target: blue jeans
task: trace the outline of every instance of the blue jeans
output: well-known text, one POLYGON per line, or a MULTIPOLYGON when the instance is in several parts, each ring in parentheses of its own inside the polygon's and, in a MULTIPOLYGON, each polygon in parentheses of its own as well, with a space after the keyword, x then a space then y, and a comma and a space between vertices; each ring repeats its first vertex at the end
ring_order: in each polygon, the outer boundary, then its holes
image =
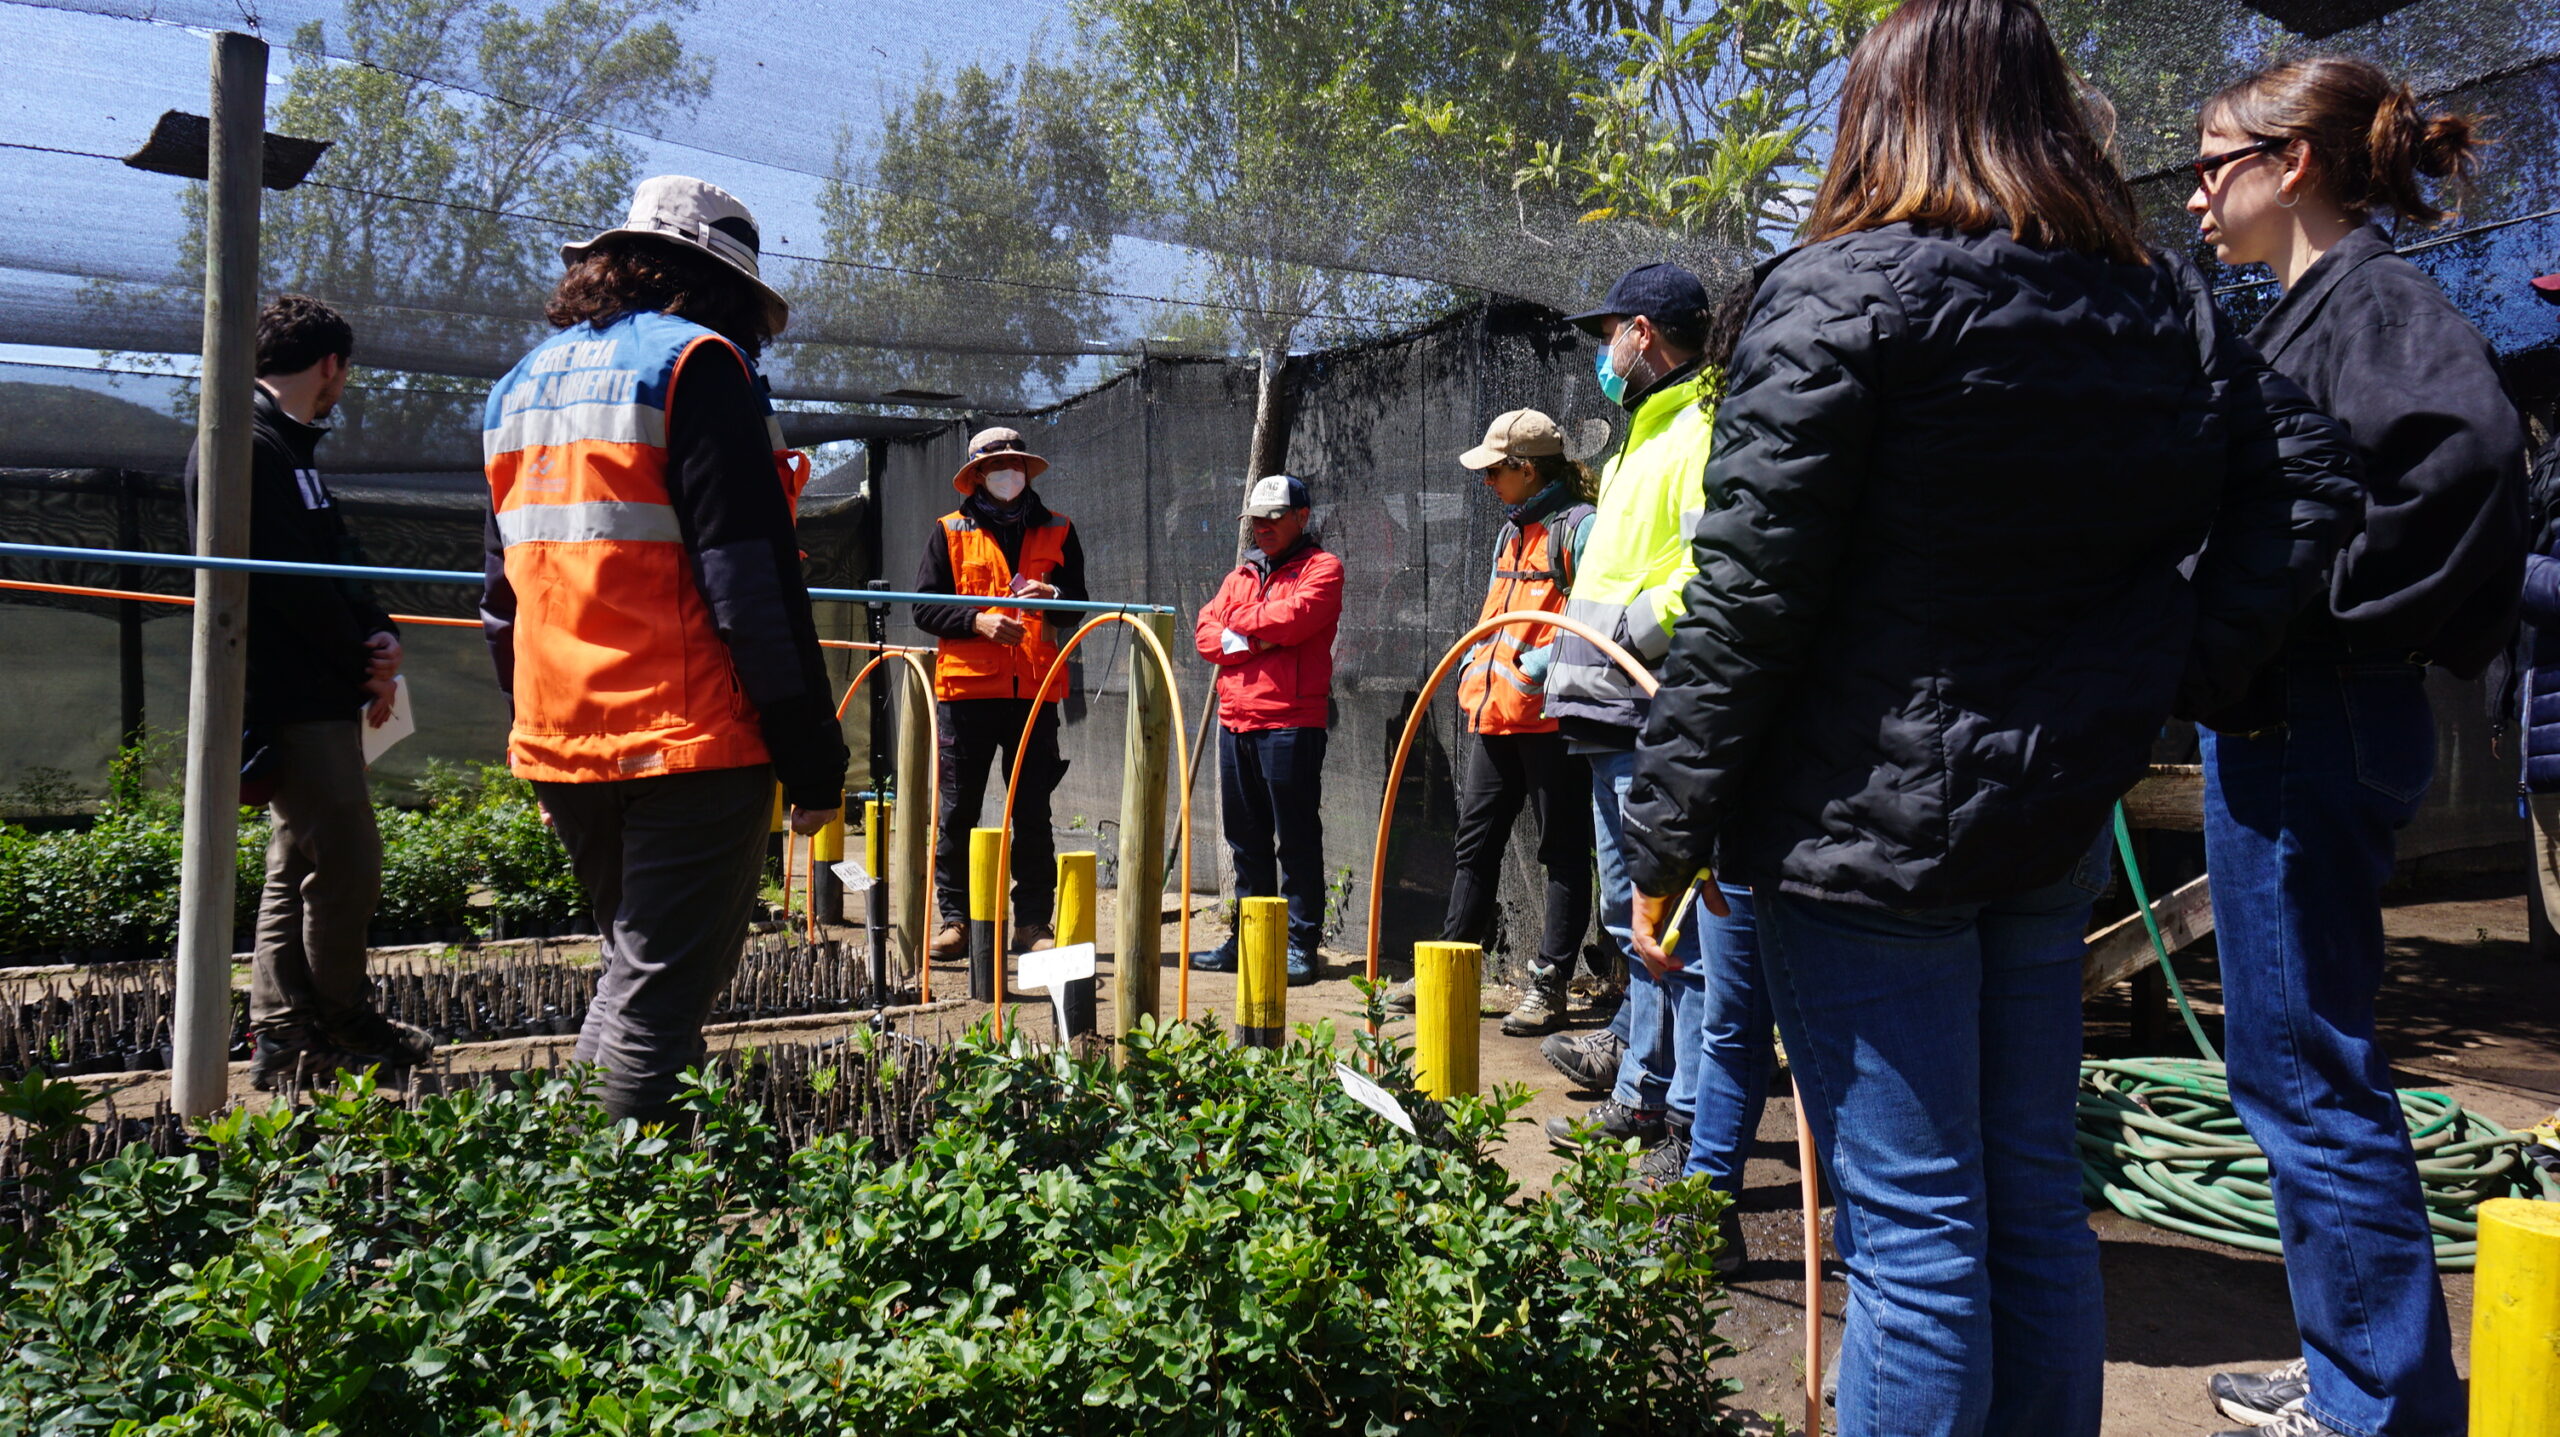
POLYGON ((1233 868, 1237 898, 1281 896, 1287 901, 1290 949, 1315 953, 1322 935, 1326 902, 1321 811, 1321 777, 1328 737, 1327 729, 1313 727, 1239 731, 1220 726, 1223 832, 1233 868))
POLYGON ((2094 1437, 2101 1419, 2104 1331, 2098 1244, 2088 1224, 2075 1141, 2084 935, 2093 899, 2108 880, 2105 851, 2096 847, 2068 880, 2003 900, 1925 911, 1890 911, 1761 891, 1757 911, 1765 974, 1837 1211, 1834 1236, 1849 1277, 1836 1428, 1843 1437, 1975 1437, 1979 1434, 2094 1437))
POLYGON ((1625 956, 1629 988, 1610 1028, 1627 1042, 1612 1097, 1630 1107, 1653 1112, 1667 1111, 1675 1124, 1690 1122, 1695 1109, 1700 996, 1703 988, 1702 935, 1714 918, 1693 904, 1677 952, 1684 966, 1665 979, 1657 979, 1635 955, 1631 940, 1632 886, 1623 857, 1622 801, 1632 782, 1633 750, 1589 752, 1601 925, 1625 956))
POLYGON ((2393 868, 2394 833, 2410 820, 2433 777, 2434 724, 2418 666, 2400 663, 2290 665, 2284 726, 2259 737, 2205 735, 2207 849, 2226 1013, 2228 1077, 2237 1109, 2266 1157, 2315 1417, 2350 1436, 2431 1437, 2463 1431, 2465 1419, 2420 1184, 2387 1059, 2375 1042, 2375 1001, 2385 961, 2379 890, 2393 868))
POLYGON ((1715 1190, 1737 1196, 1742 1189, 1745 1161, 1758 1129, 1775 1060, 1771 1006, 1761 963, 1750 889, 1720 883, 1732 916, 1708 921, 1702 932, 1705 948, 1694 1060, 1694 1103, 1690 1149, 1683 1175, 1706 1175, 1715 1190))

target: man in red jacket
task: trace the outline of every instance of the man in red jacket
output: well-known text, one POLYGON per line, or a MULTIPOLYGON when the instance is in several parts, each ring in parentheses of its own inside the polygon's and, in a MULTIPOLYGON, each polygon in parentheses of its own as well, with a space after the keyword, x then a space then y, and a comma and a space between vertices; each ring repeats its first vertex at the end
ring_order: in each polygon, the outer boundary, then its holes
MULTIPOLYGON (((1219 669, 1215 687, 1221 723, 1223 829, 1236 877, 1237 897, 1285 896, 1289 912, 1288 984, 1296 987, 1320 977, 1319 943, 1324 907, 1320 779, 1327 738, 1333 645, 1342 603, 1342 563, 1307 535, 1311 501, 1305 484, 1292 476, 1272 474, 1255 482, 1245 507, 1256 549, 1228 577, 1197 619, 1194 642, 1200 654, 1219 669)), ((1237 941, 1231 932, 1224 944, 1192 966, 1209 971, 1233 971, 1237 941)))

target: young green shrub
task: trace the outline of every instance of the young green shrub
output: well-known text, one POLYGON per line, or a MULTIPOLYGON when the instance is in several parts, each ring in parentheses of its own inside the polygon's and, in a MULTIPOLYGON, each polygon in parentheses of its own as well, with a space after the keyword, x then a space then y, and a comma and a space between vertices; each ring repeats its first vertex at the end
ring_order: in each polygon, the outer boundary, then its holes
POLYGON ((1597 1146, 1572 1159, 1549 1193, 1523 1197, 1490 1152, 1524 1095, 1426 1104, 1394 1050, 1360 1045, 1426 1137, 1413 1139, 1348 1098, 1334 1078, 1333 1033, 1320 1024, 1277 1053, 1237 1049, 1208 1026, 1146 1026, 1122 1064, 976 1038, 944 1058, 937 1121, 909 1152, 842 1135, 787 1154, 760 1110, 698 1076, 690 1137, 605 1121, 573 1078, 523 1075, 510 1087, 437 1095, 405 1110, 356 1085, 299 1109, 230 1114, 209 1127, 203 1152, 168 1160, 134 1149, 87 1172, 0 1307, 0 1423, 35 1431, 878 1434, 1732 1431, 1716 1376, 1718 1296, 1702 1245, 1720 1201, 1697 1183, 1634 1190, 1629 1153, 1597 1146))

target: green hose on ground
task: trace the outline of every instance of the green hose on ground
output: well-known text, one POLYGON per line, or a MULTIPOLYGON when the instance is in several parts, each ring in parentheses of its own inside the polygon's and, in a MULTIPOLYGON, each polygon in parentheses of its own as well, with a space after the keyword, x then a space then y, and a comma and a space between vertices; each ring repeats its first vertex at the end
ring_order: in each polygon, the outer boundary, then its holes
MULTIPOLYGON (((2264 1155, 2243 1128, 2229 1095, 2224 1069, 2187 1001, 2155 922, 2121 805, 2114 816, 2118 848, 2170 991, 2203 1057, 2084 1061, 2076 1124, 2085 1188, 2090 1199, 2144 1223, 2254 1251, 2281 1253, 2264 1155)), ((2490 1197, 2515 1196, 2560 1200, 2560 1179, 2526 1158, 2526 1137, 2460 1107, 2444 1094, 2409 1089, 2398 1094, 2415 1148, 2440 1270, 2469 1270, 2474 1264, 2477 1205, 2490 1197)))

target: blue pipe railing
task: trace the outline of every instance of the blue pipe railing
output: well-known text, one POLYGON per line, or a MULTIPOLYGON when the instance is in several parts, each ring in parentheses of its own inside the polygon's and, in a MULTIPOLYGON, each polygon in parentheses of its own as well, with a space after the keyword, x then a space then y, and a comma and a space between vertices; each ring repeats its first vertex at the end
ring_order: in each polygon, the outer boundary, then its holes
MULTIPOLYGON (((485 576, 477 572, 429 570, 66 547, 0 542, 0 557, 169 568, 202 569, 391 582, 482 584, 485 576)), ((809 591, 813 600, 856 603, 955 604, 982 607, 1081 613, 1176 613, 1171 606, 1138 603, 950 595, 891 590, 814 588, 809 591)))

